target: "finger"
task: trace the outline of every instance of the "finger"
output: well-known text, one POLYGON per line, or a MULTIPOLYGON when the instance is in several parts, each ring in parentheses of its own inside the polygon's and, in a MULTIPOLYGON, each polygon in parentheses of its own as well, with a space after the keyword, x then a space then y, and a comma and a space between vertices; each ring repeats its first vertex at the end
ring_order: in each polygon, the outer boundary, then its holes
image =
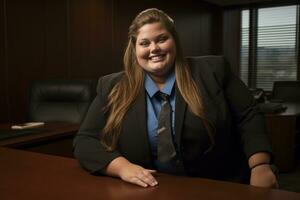
POLYGON ((145 169, 152 174, 154 174, 158 172, 155 170, 149 169, 145 169))
POLYGON ((154 176, 158 176, 160 174, 155 170, 149 169, 145 169, 154 176))
POLYGON ((130 181, 132 183, 143 187, 147 187, 149 185, 147 184, 138 178, 137 177, 133 177, 130 181))
POLYGON ((155 177, 159 175, 157 171, 155 170, 146 169, 148 170, 149 173, 150 171, 150 175, 151 173, 153 180, 154 178, 155 184, 156 186, 158 184, 158 182, 155 177))
POLYGON ((151 173, 147 170, 144 170, 142 173, 140 178, 145 182, 150 185, 153 186, 157 185, 158 183, 151 173))

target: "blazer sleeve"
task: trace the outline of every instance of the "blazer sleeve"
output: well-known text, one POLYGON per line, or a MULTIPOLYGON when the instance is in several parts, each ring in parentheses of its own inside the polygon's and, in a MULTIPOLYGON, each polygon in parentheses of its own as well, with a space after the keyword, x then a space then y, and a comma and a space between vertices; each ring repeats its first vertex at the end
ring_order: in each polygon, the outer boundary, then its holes
POLYGON ((97 89, 97 95, 92 103, 78 132, 74 139, 73 144, 73 152, 75 157, 79 162, 82 167, 91 173, 99 173, 114 159, 120 155, 119 151, 114 151, 108 152, 100 142, 101 131, 104 127, 106 122, 106 117, 103 108, 106 104, 106 99, 111 87, 107 87, 108 83, 111 83, 111 80, 106 77, 99 78, 97 89))
POLYGON ((219 82, 222 86, 225 98, 229 106, 233 120, 243 148, 245 154, 248 158, 252 155, 258 152, 266 152, 270 153, 272 160, 273 158, 270 144, 265 125, 264 115, 258 110, 253 96, 247 87, 232 71, 229 65, 223 57, 218 57, 216 61, 216 63, 211 65, 215 66, 215 70, 216 76, 219 82))

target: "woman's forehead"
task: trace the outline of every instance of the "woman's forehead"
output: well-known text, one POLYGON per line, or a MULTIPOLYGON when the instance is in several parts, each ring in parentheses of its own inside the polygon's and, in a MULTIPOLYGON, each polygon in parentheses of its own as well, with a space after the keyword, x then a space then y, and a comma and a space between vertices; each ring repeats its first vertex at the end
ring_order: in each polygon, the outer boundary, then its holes
POLYGON ((170 33, 168 31, 161 23, 157 22, 156 23, 146 24, 141 27, 138 31, 137 34, 137 38, 140 39, 147 39, 159 36, 159 35, 168 34, 170 33))

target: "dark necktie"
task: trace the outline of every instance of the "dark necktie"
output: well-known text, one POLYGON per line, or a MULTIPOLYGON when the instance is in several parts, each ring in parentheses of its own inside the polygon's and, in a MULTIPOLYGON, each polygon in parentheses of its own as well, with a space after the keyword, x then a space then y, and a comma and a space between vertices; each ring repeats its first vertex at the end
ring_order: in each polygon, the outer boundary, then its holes
POLYGON ((168 95, 164 93, 160 92, 158 93, 160 98, 162 102, 161 105, 161 110, 159 115, 157 133, 157 149, 158 153, 157 157, 158 159, 161 163, 165 163, 169 162, 174 158, 176 157, 176 151, 173 142, 172 136, 171 115, 171 108, 170 104, 168 100, 168 95))

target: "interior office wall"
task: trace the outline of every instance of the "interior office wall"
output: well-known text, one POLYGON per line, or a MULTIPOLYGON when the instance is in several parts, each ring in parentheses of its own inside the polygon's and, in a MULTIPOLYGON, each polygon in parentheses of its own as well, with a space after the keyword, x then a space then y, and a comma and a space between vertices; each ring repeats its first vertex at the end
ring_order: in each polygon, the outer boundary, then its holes
POLYGON ((223 12, 223 54, 236 74, 239 74, 240 62, 240 46, 241 36, 240 29, 241 19, 240 8, 228 8, 230 9, 225 9, 223 12))
POLYGON ((194 0, 187 0, 182 3, 176 3, 172 1, 165 1, 133 0, 128 1, 114 0, 0 0, 0 103, 1 107, 0 122, 25 121, 28 101, 28 91, 32 81, 44 79, 96 79, 100 76, 110 73, 120 71, 122 67, 122 55, 126 44, 128 27, 134 16, 143 9, 151 7, 156 7, 164 10, 172 16, 175 20, 185 55, 222 54, 222 10, 215 6, 194 0))
POLYGON ((8 96, 6 84, 6 77, 5 50, 5 32, 4 28, 5 26, 4 21, 5 23, 4 15, 5 17, 4 12, 2 15, 2 13, 4 10, 4 0, 0 0, 0 9, 1 13, 0 18, 0 45, 1 43, 0 50, 0 97, 1 95, 0 100, 1 109, 0 107, 1 112, 0 117, 0 121, 6 120, 8 117, 7 98, 8 96))

